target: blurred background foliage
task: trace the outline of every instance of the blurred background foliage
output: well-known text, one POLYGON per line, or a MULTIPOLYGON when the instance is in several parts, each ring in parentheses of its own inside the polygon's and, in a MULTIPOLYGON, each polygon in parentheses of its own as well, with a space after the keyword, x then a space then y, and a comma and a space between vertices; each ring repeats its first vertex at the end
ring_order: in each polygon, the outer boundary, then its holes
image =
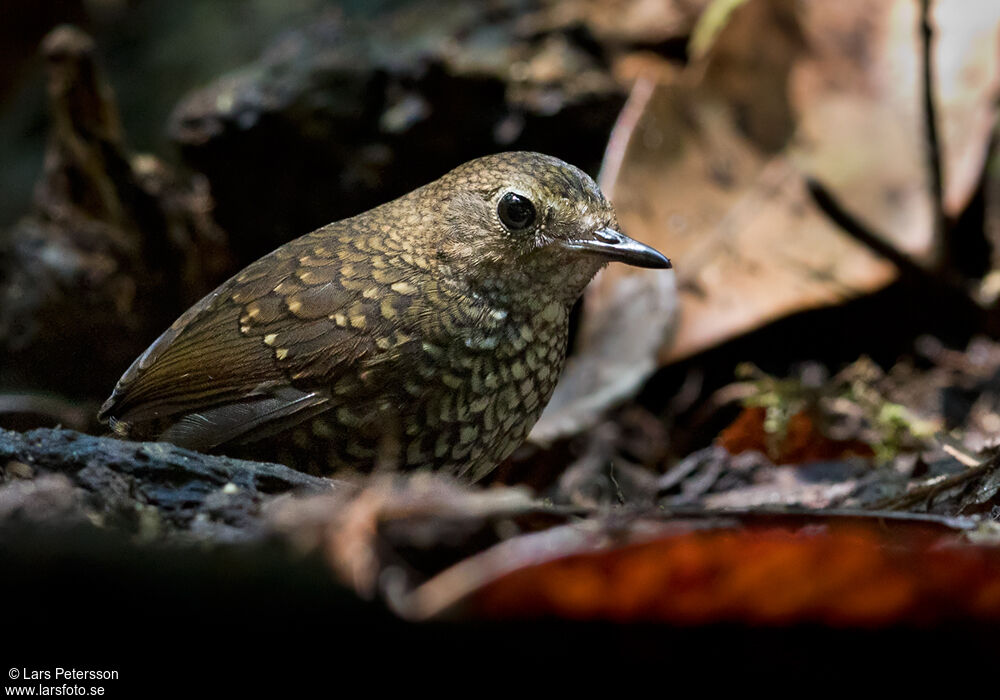
MULTIPOLYGON (((34 183, 41 171, 41 157, 48 128, 43 63, 37 47, 47 31, 62 23, 73 23, 89 32, 100 46, 101 61, 116 92, 128 141, 136 150, 156 152, 174 160, 165 128, 171 110, 186 93, 255 59, 277 34, 306 22, 318 9, 331 4, 322 0, 247 0, 239 2, 144 0, 8 0, 0 11, 0 143, 0 227, 6 227, 23 214, 34 183)), ((347 0, 335 4, 351 15, 374 15, 401 4, 406 0, 347 0)))

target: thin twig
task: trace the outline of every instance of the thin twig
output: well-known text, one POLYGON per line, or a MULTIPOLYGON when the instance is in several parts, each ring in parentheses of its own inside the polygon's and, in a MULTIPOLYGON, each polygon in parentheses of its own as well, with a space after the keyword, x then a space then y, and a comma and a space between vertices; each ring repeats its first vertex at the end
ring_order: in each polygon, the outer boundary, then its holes
POLYGON ((933 214, 935 258, 940 268, 945 268, 951 262, 944 257, 948 255, 946 240, 948 224, 944 208, 943 168, 941 154, 941 141, 937 126, 937 111, 934 97, 933 52, 934 29, 932 22, 932 0, 920 0, 921 8, 921 43, 923 67, 922 83, 924 118, 927 143, 927 156, 931 179, 930 185, 933 214))
POLYGON ((639 122, 655 92, 657 81, 651 75, 640 75, 634 82, 628 98, 612 130, 605 153, 604 163, 598 177, 601 189, 608 197, 613 199, 617 182, 625 156, 639 122))
POLYGON ((847 211, 827 188, 817 180, 810 178, 806 182, 808 191, 816 204, 833 222, 853 238, 896 266, 902 276, 923 279, 934 279, 933 274, 909 256, 890 243, 888 237, 877 232, 847 211))
POLYGON ((931 271, 888 242, 888 238, 882 235, 847 211, 826 187, 816 180, 807 179, 807 188, 814 202, 843 231, 878 255, 892 263, 900 273, 900 277, 924 289, 934 290, 952 302, 975 318, 980 318, 986 309, 969 291, 964 281, 950 268, 938 267, 931 271))
POLYGON ((946 434, 939 434, 935 436, 940 445, 942 450, 967 467, 971 468, 975 468, 983 465, 988 459, 980 457, 973 453, 956 439, 946 434))
POLYGON ((614 462, 611 460, 609 467, 609 478, 616 491, 616 495, 619 505, 625 505, 626 500, 620 485, 614 475, 614 462))
POLYGON ((885 499, 872 506, 877 509, 896 510, 912 506, 924 500, 931 500, 942 491, 962 485, 976 478, 997 468, 1000 464, 998 458, 994 457, 976 466, 971 467, 961 472, 948 476, 937 476, 922 483, 901 496, 885 499))

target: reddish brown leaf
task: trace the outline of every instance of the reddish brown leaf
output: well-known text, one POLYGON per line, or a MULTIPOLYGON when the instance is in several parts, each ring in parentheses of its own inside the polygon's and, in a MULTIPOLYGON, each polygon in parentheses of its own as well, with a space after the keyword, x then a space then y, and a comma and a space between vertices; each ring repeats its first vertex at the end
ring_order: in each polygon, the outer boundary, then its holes
POLYGON ((822 623, 832 625, 872 626, 964 620, 1000 622, 1000 553, 992 549, 967 546, 942 547, 938 541, 919 533, 889 542, 879 530, 853 526, 819 534, 798 533, 776 530, 696 532, 602 551, 577 554, 522 568, 485 585, 467 600, 468 610, 495 619, 550 617, 585 620, 654 621, 682 624, 737 622, 760 624, 822 623))
POLYGON ((717 441, 733 455, 749 451, 756 451, 766 454, 774 464, 801 464, 806 462, 831 460, 854 456, 872 457, 875 453, 870 446, 858 440, 835 440, 825 436, 807 413, 800 412, 790 416, 783 434, 774 436, 765 430, 766 409, 762 407, 750 407, 743 410, 734 422, 721 432, 717 441))

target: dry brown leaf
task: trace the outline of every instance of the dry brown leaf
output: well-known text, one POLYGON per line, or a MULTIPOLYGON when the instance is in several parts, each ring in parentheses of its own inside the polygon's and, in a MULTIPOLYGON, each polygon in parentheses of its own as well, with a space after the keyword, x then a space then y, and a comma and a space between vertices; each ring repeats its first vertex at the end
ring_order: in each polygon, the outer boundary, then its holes
MULTIPOLYGON (((797 57, 789 76, 788 95, 798 126, 790 153, 801 170, 824 185, 851 214, 887 238, 894 247, 927 264, 936 262, 937 251, 922 97, 922 63, 919 3, 906 0, 849 0, 835 3, 803 2, 800 23, 808 51, 797 57)), ((873 283, 864 292, 880 288, 888 279, 873 283)))
POLYGON ((807 527, 692 528, 692 523, 633 522, 631 528, 602 529, 590 521, 511 539, 457 564, 394 602, 398 613, 413 620, 467 616, 489 619, 562 619, 681 624, 744 623, 778 625, 815 623, 872 627, 929 622, 994 622, 1000 619, 1000 560, 995 549, 957 544, 953 533, 935 523, 893 523, 893 531, 886 533, 886 522, 876 517, 848 519, 810 517, 807 527))
MULTIPOLYGON (((675 262, 681 309, 674 341, 661 345, 661 362, 686 356, 798 309, 836 303, 891 281, 895 270, 862 245, 846 237, 810 200, 802 176, 789 157, 781 153, 770 155, 745 137, 735 126, 728 106, 705 95, 703 90, 678 84, 657 85, 630 139, 620 173, 601 182, 618 209, 624 231, 667 252, 675 262)), ((622 281, 635 277, 652 278, 652 273, 612 267, 587 294, 585 326, 596 325, 591 309, 600 308, 616 296, 622 281)), ((650 316, 642 334, 656 326, 666 341, 670 318, 650 316)))
POLYGON ((934 52, 935 97, 941 131, 945 212, 954 218, 967 206, 981 178, 993 127, 997 123, 1000 98, 1000 4, 994 0, 953 0, 933 3, 932 14, 936 30, 934 52))
MULTIPOLYGON (((692 64, 682 73, 661 68, 647 55, 623 64, 617 75, 634 77, 633 90, 609 144, 600 185, 616 205, 624 231, 671 256, 677 272, 679 319, 673 319, 674 301, 643 302, 647 321, 627 331, 638 351, 660 338, 659 364, 678 360, 792 312, 834 304, 877 290, 896 278, 895 267, 841 231, 815 204, 806 187, 809 179, 820 183, 849 212, 900 251, 927 265, 938 257, 924 109, 920 5, 909 0, 845 0, 841 2, 774 0, 749 0, 732 8, 722 25, 694 53, 692 64)), ((935 42, 932 46, 944 168, 945 212, 954 216, 967 203, 983 166, 998 90, 997 42, 1000 10, 995 3, 934 2, 935 42)), ((628 306, 629 285, 647 292, 663 274, 611 266, 586 293, 581 347, 536 435, 560 434, 559 421, 580 406, 578 428, 600 409, 600 396, 617 401, 626 385, 636 386, 653 365, 633 355, 619 364, 635 369, 627 380, 600 380, 596 370, 618 359, 609 349, 628 346, 622 337, 604 346, 590 339, 609 333, 623 335, 618 325, 628 306)))

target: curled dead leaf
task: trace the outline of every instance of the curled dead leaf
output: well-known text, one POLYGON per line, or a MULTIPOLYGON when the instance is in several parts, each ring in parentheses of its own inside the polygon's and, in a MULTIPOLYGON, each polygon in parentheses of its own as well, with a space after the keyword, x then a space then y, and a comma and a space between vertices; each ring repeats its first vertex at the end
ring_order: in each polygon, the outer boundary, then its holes
POLYGON ((970 621, 993 623, 1000 621, 1000 558, 992 548, 969 546, 942 546, 940 539, 917 527, 889 539, 877 523, 796 532, 780 529, 714 530, 662 535, 615 546, 568 526, 532 536, 536 542, 511 541, 447 571, 415 590, 405 612, 420 617, 464 613, 488 619, 550 618, 682 624, 742 623, 776 625, 820 623, 829 625, 874 627, 911 623, 970 621))

